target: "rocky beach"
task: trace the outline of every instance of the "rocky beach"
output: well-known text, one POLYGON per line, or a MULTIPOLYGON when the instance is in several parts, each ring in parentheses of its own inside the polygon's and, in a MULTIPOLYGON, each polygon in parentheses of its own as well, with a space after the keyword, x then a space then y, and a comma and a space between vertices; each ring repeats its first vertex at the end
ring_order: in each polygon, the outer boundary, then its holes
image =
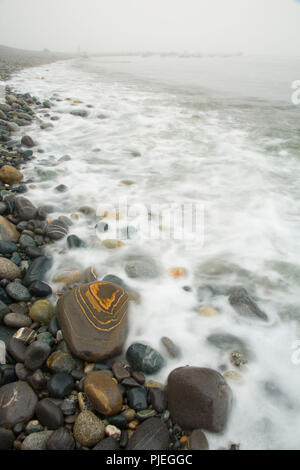
MULTIPOLYGON (((213 99, 199 101, 199 96, 143 82, 144 77, 134 80, 114 70, 124 65, 118 61, 107 64, 101 59, 72 58, 62 54, 14 52, 0 46, 0 73, 4 96, 0 100, 0 450, 22 450, 230 450, 297 445, 296 421, 288 434, 289 420, 297 408, 295 368, 290 359, 290 323, 297 334, 297 304, 295 287, 299 277, 298 269, 285 258, 282 247, 289 242, 287 230, 278 231, 279 241, 274 235, 280 211, 292 205, 286 197, 277 195, 276 168, 281 175, 282 144, 276 146, 271 135, 274 162, 269 155, 264 168, 261 162, 264 157, 247 141, 242 131, 252 116, 253 108, 243 101, 234 115, 231 101, 215 112, 213 99), (209 207, 204 248, 198 239, 188 250, 184 242, 168 238, 159 240, 143 236, 145 227, 136 214, 129 220, 113 209, 114 203, 125 194, 129 200, 171 204, 175 201, 219 201, 209 207), (260 198, 263 187, 266 202, 277 196, 272 218, 267 219, 257 200, 252 204, 248 191, 260 198), (247 184, 235 177, 237 164, 247 184), (271 228, 264 233, 261 221, 266 219, 271 228), (232 113, 229 118, 218 121, 220 113, 232 113), (238 209, 243 196, 246 209, 238 209), (250 155, 257 163, 249 168, 250 155), (268 184, 261 184, 263 170, 268 184), (272 175, 272 186, 268 179, 268 170, 272 175)), ((263 131, 245 128, 269 149, 271 145, 263 131)), ((297 135, 291 131, 290 149, 298 148, 297 135)), ((151 206, 146 221, 157 218, 156 208, 151 206)), ((164 223, 158 218, 158 232, 165 233, 164 223)))
MULTIPOLYGON (((52 206, 36 207, 26 196, 28 181, 21 171, 27 163, 35 158, 36 145, 29 130, 38 110, 51 119, 53 103, 49 100, 43 102, 28 93, 22 94, 6 86, 4 100, 0 102, 0 195, 0 438, 0 450, 169 450, 205 450, 210 447, 204 431, 223 432, 231 410, 232 394, 230 387, 219 372, 206 368, 187 367, 176 368, 169 376, 167 384, 148 379, 147 376, 157 373, 164 366, 164 357, 149 345, 134 343, 124 352, 124 346, 128 333, 128 309, 131 302, 138 302, 138 293, 131 290, 119 276, 108 275, 99 280, 93 266, 79 276, 70 275, 60 292, 54 292, 44 279, 52 264, 51 256, 47 256, 47 246, 63 238, 69 250, 79 250, 85 242, 72 233, 72 220, 65 216, 51 220, 52 206)), ((23 54, 5 57, 0 47, 0 73, 2 80, 6 80, 21 67, 39 65, 48 58, 23 54)), ((175 359, 181 353, 171 339, 164 336, 162 340, 167 354, 175 359)), ((127 264, 133 278, 150 267, 142 262, 135 263, 127 264)), ((56 187, 63 199, 64 187, 56 187)), ((53 56, 50 61, 58 60, 53 56)))

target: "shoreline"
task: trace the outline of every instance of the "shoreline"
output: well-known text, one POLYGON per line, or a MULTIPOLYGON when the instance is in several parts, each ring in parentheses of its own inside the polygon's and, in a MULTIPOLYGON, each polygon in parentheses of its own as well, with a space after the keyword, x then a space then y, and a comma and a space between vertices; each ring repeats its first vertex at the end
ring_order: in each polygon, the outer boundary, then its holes
MULTIPOLYGON (((124 298, 124 304, 127 310, 130 299, 127 295, 124 280, 110 274, 101 280, 97 279, 92 267, 81 279, 67 285, 66 290, 71 300, 65 295, 59 307, 54 305, 51 287, 42 281, 51 263, 44 251, 47 244, 66 237, 68 249, 79 249, 82 241, 71 233, 72 221, 64 216, 51 221, 51 208, 34 206, 26 197, 26 183, 19 168, 33 158, 35 145, 29 134, 19 139, 19 129, 28 126, 35 120, 35 111, 45 108, 51 113, 52 101, 42 102, 28 94, 20 94, 6 87, 6 104, 0 104, 0 136, 0 178, 4 184, 0 187, 1 229, 0 286, 0 333, 2 361, 0 379, 0 436, 4 443, 4 449, 27 450, 93 449, 98 450, 201 450, 210 448, 203 430, 221 432, 225 427, 231 406, 231 390, 221 374, 211 369, 184 366, 170 373, 167 390, 164 384, 147 380, 147 376, 157 372, 164 365, 164 359, 157 350, 140 344, 132 344, 125 354, 121 354, 126 333, 122 323, 118 321, 119 337, 113 349, 99 356, 99 343, 87 353, 75 341, 67 327, 69 311, 72 311, 74 325, 90 334, 89 325, 75 318, 77 304, 72 297, 75 287, 79 288, 82 298, 89 299, 90 292, 83 290, 92 284, 97 289, 95 296, 100 303, 108 295, 116 295, 124 298), (212 409, 207 405, 202 417, 197 420, 197 411, 207 392, 219 410, 212 409), (188 393, 187 386, 196 382, 196 395, 190 390, 189 403, 180 403, 188 393), (5 402, 12 400, 9 417, 5 409, 5 402), (217 394, 220 386, 223 390, 222 399, 217 394), (13 400, 16 392, 20 399, 13 400), (185 389, 180 388, 183 380, 185 389)), ((176 358, 176 346, 167 337, 170 355, 176 358)), ((103 310, 96 312, 98 324, 102 323, 107 314, 103 310)), ((111 309, 109 313, 118 318, 123 312, 111 309)), ((238 444, 230 444, 228 448, 238 448, 238 444)))

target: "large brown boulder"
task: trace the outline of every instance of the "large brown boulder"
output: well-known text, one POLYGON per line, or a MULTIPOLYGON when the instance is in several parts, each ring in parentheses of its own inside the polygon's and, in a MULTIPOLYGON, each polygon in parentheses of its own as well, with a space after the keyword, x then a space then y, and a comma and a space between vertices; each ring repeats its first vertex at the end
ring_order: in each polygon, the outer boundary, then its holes
POLYGON ((90 362, 97 362, 121 353, 128 331, 127 323, 128 295, 124 290, 115 284, 107 282, 95 282, 93 283, 83 284, 73 289, 62 296, 59 300, 56 307, 56 313, 64 338, 72 353, 76 356, 90 362))
POLYGON ((213 432, 222 432, 226 426, 231 407, 232 393, 230 388, 221 374, 211 369, 187 366, 178 368, 172 371, 169 376, 167 386, 168 408, 171 414, 171 419, 186 430, 202 429, 213 432))

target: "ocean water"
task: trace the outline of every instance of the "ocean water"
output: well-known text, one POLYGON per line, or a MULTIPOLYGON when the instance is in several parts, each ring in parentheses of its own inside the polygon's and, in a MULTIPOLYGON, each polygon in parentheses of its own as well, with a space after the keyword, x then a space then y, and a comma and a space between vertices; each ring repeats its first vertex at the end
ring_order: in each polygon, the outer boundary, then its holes
MULTIPOLYGON (((234 395, 233 410, 226 430, 222 435, 207 434, 211 449, 227 447, 232 443, 240 444, 241 449, 300 449, 300 366, 299 362, 300 318, 300 107, 291 102, 292 82, 300 78, 299 59, 243 56, 231 58, 172 58, 110 57, 78 59, 25 70, 13 76, 9 84, 19 91, 28 91, 43 100, 53 98, 54 106, 48 113, 59 117, 52 129, 41 131, 38 122, 21 132, 30 134, 44 151, 23 169, 26 177, 31 179, 28 196, 36 205, 53 204, 57 210, 52 216, 77 214, 70 231, 86 241, 88 248, 69 251, 65 239, 48 248, 55 261, 48 280, 56 290, 62 287, 52 279, 64 270, 77 271, 94 265, 101 279, 106 274, 116 274, 140 294, 140 302, 131 305, 129 315, 130 328, 127 345, 134 341, 148 343, 166 355, 160 342, 161 336, 169 336, 182 351, 180 359, 167 359, 166 366, 154 378, 163 382, 171 370, 182 365, 209 367, 222 372, 233 370, 241 375, 242 383, 228 379, 234 395), (239 316, 230 305, 225 294, 202 300, 198 295, 199 285, 244 286, 270 318, 267 323, 239 316), (185 237, 170 235, 167 216, 161 217, 162 208, 167 212, 174 206, 198 209, 197 233, 187 225, 185 237), (239 338, 250 352, 247 364, 238 368, 230 363, 230 351, 211 345, 206 339, 213 333, 231 334, 239 338), (129 278, 124 269, 127 259, 135 255, 151 257, 160 269, 159 277, 145 280, 129 278), (102 239, 120 237, 128 225, 136 230, 121 248, 110 250, 101 245, 102 239), (95 226, 104 210, 113 211, 114 206, 120 213, 119 221, 110 215, 104 219, 109 225, 109 232, 99 233, 95 226), (210 318, 199 312, 202 305, 213 307, 219 314, 210 318), (184 268, 184 276, 173 278, 169 271, 177 267, 184 268), (70 115, 75 108, 89 111, 86 118, 70 115), (53 189, 60 184, 68 185, 68 191, 62 194, 53 189), (78 210, 86 205, 97 213, 85 215, 78 210), (121 203, 130 209, 127 218, 120 208, 121 203), (154 232, 149 237, 149 220, 153 221, 154 232), (124 179, 132 181, 131 185, 123 184, 124 179)), ((49 119, 40 111, 38 117, 47 123, 49 119)))

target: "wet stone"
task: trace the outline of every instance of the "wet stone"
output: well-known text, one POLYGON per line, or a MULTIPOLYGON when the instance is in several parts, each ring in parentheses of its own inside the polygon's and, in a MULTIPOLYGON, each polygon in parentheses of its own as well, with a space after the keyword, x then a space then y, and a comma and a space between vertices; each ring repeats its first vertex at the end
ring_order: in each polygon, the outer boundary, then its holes
POLYGON ((77 364, 75 360, 72 356, 72 355, 66 352, 62 351, 55 351, 55 352, 51 354, 47 361, 47 366, 51 371, 52 372, 63 372, 69 374, 77 367, 77 364))
POLYGON ((47 225, 47 227, 44 234, 52 240, 59 240, 65 237, 68 233, 69 228, 67 224, 61 220, 57 219, 55 219, 47 225))
POLYGON ((28 327, 30 326, 32 322, 31 318, 26 315, 21 314, 17 313, 9 313, 5 315, 4 320, 3 320, 5 325, 12 328, 17 328, 28 327))
POLYGON ((132 408, 137 411, 145 410, 148 406, 147 399, 147 392, 144 388, 140 387, 135 387, 137 388, 132 388, 128 390, 127 395, 127 399, 128 405, 132 408))
POLYGON ((141 371, 146 374, 153 374, 157 372, 162 368, 164 364, 164 360, 160 354, 160 353, 155 350, 149 346, 140 343, 136 343, 131 345, 128 349, 126 353, 126 358, 134 370, 141 371))
MULTIPOLYGON (((29 300, 30 300, 31 296, 27 288, 24 286, 19 282, 11 282, 13 283, 9 283, 6 287, 6 291, 10 297, 14 300, 18 302, 25 302, 29 300)), ((23 326, 29 326, 28 324, 26 325, 20 325, 20 327, 23 326)))
POLYGON ((43 299, 39 300, 37 300, 32 306, 29 313, 32 320, 36 322, 48 324, 53 316, 54 316, 54 308, 51 302, 47 300, 43 299))
POLYGON ((268 321, 268 317, 264 312, 260 310, 255 301, 249 296, 248 292, 244 288, 240 287, 236 287, 229 290, 229 302, 234 309, 237 313, 244 317, 255 318, 260 319, 264 321, 268 321))
POLYGON ((100 441, 104 438, 105 432, 105 427, 102 421, 92 412, 87 410, 88 411, 83 411, 78 415, 74 425, 73 431, 74 437, 82 446, 87 447, 92 447, 96 445, 100 441))
POLYGON ((49 396, 57 398, 63 398, 69 394, 73 389, 74 385, 74 381, 73 377, 69 374, 63 372, 59 372, 55 374, 49 379, 47 386, 49 394, 49 396))
POLYGON ((45 388, 47 384, 47 380, 45 376, 41 370, 39 369, 27 378, 27 381, 31 387, 35 390, 41 390, 45 388))
POLYGON ((9 354, 18 362, 24 363, 25 358, 27 347, 26 343, 14 337, 12 337, 9 341, 7 347, 9 354))
POLYGON ((160 420, 162 419, 154 417, 146 420, 138 426, 138 428, 130 439, 126 448, 128 450, 149 450, 153 451, 158 450, 167 450, 169 446, 169 440, 170 442, 168 427, 160 420))
POLYGON ((130 377, 130 374, 128 370, 128 365, 126 368, 126 364, 125 364, 120 361, 116 361, 112 366, 112 370, 114 375, 118 381, 119 382, 123 381, 122 380, 130 377))
POLYGON ((21 272, 18 266, 8 259, 1 257, 0 258, 0 279, 14 280, 15 279, 21 276, 21 272))
POLYGON ((95 371, 97 372, 92 372, 87 375, 84 381, 84 391, 87 397, 96 410, 100 413, 106 416, 109 416, 117 414, 120 412, 122 405, 122 396, 118 387, 118 386, 112 379, 105 371, 95 371))
POLYGON ((150 388, 148 394, 149 401, 153 407, 158 413, 162 413, 163 411, 167 409, 167 396, 164 390, 163 390, 156 388, 150 388))
POLYGON ((53 432, 46 442, 46 446, 47 450, 74 450, 75 446, 75 442, 73 437, 71 433, 65 428, 61 427, 53 432))
POLYGON ((57 429, 63 425, 64 419, 61 409, 50 400, 46 398, 38 402, 37 407, 36 405, 35 413, 38 419, 42 425, 52 430, 57 429))
POLYGON ((35 341, 26 348, 25 358, 24 363, 27 368, 31 370, 35 370, 40 368, 44 363, 50 354, 51 350, 50 346, 46 343, 41 341, 35 341))
POLYGON ((36 432, 29 435, 25 438, 22 444, 21 450, 46 450, 46 446, 47 442, 51 435, 52 435, 53 431, 44 431, 40 432, 36 432))
POLYGON ((166 337, 162 337, 160 341, 165 348, 171 358, 176 358, 180 357, 181 353, 180 348, 177 346, 175 344, 170 338, 166 337))
POLYGON ((37 397, 31 387, 25 382, 19 381, 5 385, 0 388, 0 425, 12 429, 18 422, 27 422, 33 417, 37 401, 37 397))
POLYGON ((29 267, 24 278, 24 283, 26 286, 30 286, 34 281, 42 281, 44 278, 47 271, 51 268, 52 264, 52 259, 49 257, 43 255, 36 258, 31 262, 29 267))
POLYGON ((100 441, 94 448, 93 446, 93 450, 99 451, 101 450, 108 451, 112 451, 119 450, 120 448, 119 442, 113 437, 108 437, 100 441))
POLYGON ((32 204, 30 200, 22 196, 18 196, 15 200, 15 208, 16 214, 19 219, 23 221, 27 221, 35 218, 37 211, 36 207, 32 204))

